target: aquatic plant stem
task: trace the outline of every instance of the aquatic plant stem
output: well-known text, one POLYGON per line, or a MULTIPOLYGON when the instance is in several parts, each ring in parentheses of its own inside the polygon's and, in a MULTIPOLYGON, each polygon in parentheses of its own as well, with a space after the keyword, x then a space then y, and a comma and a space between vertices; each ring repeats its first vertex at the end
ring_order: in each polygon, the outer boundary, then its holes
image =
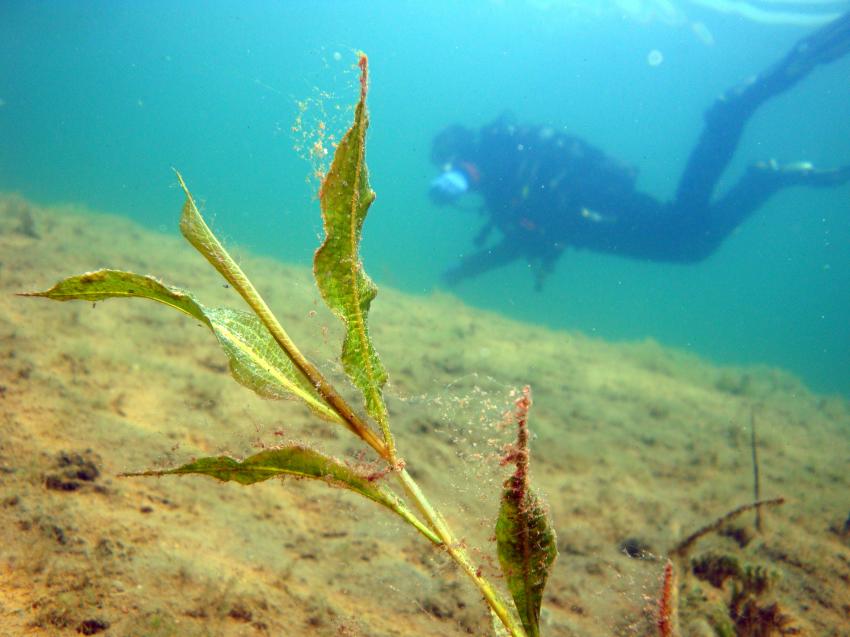
MULTIPOLYGON (((760 501, 760 479, 756 425, 755 408, 751 407, 750 417, 751 431, 751 451, 753 470, 753 480, 754 502, 760 501)), ((760 506, 756 506, 755 511, 755 525, 756 529, 760 534, 763 530, 762 519, 760 506)))
POLYGON ((784 496, 772 499, 759 501, 742 505, 720 517, 711 523, 704 526, 693 533, 677 544, 670 552, 671 556, 684 560, 695 543, 701 538, 719 529, 724 525, 745 512, 758 508, 772 506, 778 506, 785 503, 784 496))
POLYGON ((415 481, 403 467, 397 474, 400 482, 408 495, 425 520, 429 523, 442 542, 442 546, 453 560, 459 565, 475 584, 494 613, 504 625, 512 637, 527 637, 527 634, 518 619, 514 617, 504 599, 488 580, 481 576, 479 569, 473 565, 466 552, 453 534, 450 528, 444 519, 432 506, 415 481))
POLYGON ((659 637, 678 637, 679 633, 678 626, 678 586, 675 568, 672 561, 668 559, 665 565, 661 593, 659 597, 656 622, 659 637))

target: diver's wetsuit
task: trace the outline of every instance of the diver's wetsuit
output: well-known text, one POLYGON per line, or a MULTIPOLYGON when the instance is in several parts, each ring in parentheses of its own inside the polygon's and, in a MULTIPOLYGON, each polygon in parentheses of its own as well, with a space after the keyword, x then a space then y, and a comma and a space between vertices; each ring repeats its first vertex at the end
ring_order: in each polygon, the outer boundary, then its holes
POLYGON ((828 187, 850 182, 850 165, 836 170, 817 170, 807 164, 780 166, 772 162, 755 164, 723 197, 712 199, 717 182, 733 156, 745 124, 762 103, 793 86, 818 65, 834 61, 850 50, 850 12, 799 42, 781 61, 750 81, 720 97, 706 113, 704 130, 688 161, 672 202, 662 202, 633 188, 636 171, 613 160, 580 139, 547 128, 518 126, 503 118, 482 129, 477 136, 456 125, 435 139, 432 160, 464 171, 473 189, 482 195, 490 219, 475 241, 481 247, 492 229, 498 229, 503 237, 497 245, 466 255, 458 265, 444 274, 450 285, 521 258, 534 266, 538 287, 567 246, 656 261, 697 262, 709 256, 731 232, 775 192, 793 185, 828 187))

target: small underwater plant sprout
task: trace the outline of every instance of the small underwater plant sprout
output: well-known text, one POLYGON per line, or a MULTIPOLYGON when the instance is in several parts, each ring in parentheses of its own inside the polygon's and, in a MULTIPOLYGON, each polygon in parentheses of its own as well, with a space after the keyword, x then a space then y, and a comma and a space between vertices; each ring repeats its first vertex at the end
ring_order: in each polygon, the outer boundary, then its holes
POLYGON ((266 449, 240 461, 227 456, 205 457, 172 469, 125 474, 139 476, 197 474, 248 485, 284 475, 313 479, 359 494, 393 512, 451 558, 473 582, 492 611, 494 634, 515 637, 536 637, 541 634, 539 621, 544 588, 558 551, 547 507, 530 487, 528 415, 532 400, 527 386, 516 402, 517 439, 502 459, 516 468, 505 482, 494 532, 498 559, 510 597, 510 601, 481 573, 458 535, 432 505, 409 472, 393 438, 382 390, 388 376, 369 336, 368 312, 378 289, 365 273, 358 252, 363 223, 375 195, 369 184, 365 157, 367 114, 368 65, 366 55, 359 54, 360 94, 352 124, 335 149, 331 166, 321 183, 319 197, 326 237, 314 256, 314 276, 322 298, 346 326, 341 358, 344 371, 364 398, 365 417, 334 388, 315 364, 305 357, 273 314, 262 297, 204 221, 181 174, 176 176, 186 196, 179 227, 184 237, 197 249, 251 308, 252 312, 203 305, 192 293, 165 284, 152 277, 125 271, 105 269, 65 278, 46 291, 24 294, 61 301, 83 300, 92 302, 115 297, 141 297, 167 305, 209 327, 227 356, 232 377, 261 396, 272 399, 295 397, 305 403, 319 420, 345 428, 374 451, 384 464, 382 472, 366 473, 307 446, 295 443, 266 449))

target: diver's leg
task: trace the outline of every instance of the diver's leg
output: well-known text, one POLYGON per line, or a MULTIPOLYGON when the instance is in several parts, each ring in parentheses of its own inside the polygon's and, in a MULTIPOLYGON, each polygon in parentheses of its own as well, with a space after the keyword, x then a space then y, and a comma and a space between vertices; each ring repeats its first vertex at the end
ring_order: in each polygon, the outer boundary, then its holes
POLYGON ((850 51, 850 11, 797 43, 782 60, 754 78, 721 96, 706 113, 704 127, 697 144, 689 158, 679 183, 674 201, 674 207, 684 213, 692 212, 698 214, 707 209, 717 182, 734 154, 744 127, 750 116, 768 99, 787 90, 803 78, 816 66, 834 61, 850 51))
POLYGON ((520 244, 503 239, 501 243, 491 248, 481 250, 463 257, 458 265, 445 271, 442 276, 442 280, 448 285, 453 286, 465 279, 474 277, 493 269, 506 265, 515 260, 519 259, 523 254, 520 244))
POLYGON ((829 170, 820 170, 807 163, 790 164, 783 166, 772 161, 759 163, 750 167, 734 187, 712 206, 708 215, 708 227, 713 238, 718 244, 774 194, 783 189, 795 186, 822 188, 836 187, 850 182, 850 166, 829 170))

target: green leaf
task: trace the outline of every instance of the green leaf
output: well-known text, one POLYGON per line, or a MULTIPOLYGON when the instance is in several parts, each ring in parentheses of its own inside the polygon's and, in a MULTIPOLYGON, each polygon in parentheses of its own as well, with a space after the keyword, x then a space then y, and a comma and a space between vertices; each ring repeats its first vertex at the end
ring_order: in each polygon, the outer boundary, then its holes
POLYGON ((117 270, 104 269, 62 279, 48 290, 41 292, 24 293, 20 296, 43 297, 58 301, 81 300, 94 302, 117 297, 141 297, 151 299, 179 310, 203 322, 208 323, 202 308, 189 293, 165 285, 153 277, 117 270))
POLYGON ((525 386, 515 402, 516 407, 514 417, 518 427, 516 443, 508 447, 502 463, 514 463, 517 468, 504 484, 499 515, 496 525, 497 552, 502 571, 515 604, 516 609, 528 637, 539 637, 539 620, 543 594, 548 576, 558 553, 555 534, 545 506, 531 489, 529 468, 530 459, 528 419, 531 404, 531 387, 525 386))
POLYGON ((521 621, 529 637, 539 637, 539 619, 543 593, 551 567, 557 556, 556 537, 545 506, 521 478, 514 475, 506 481, 496 528, 497 551, 501 567, 521 621))
POLYGON ((207 475, 222 481, 233 480, 245 486, 280 476, 289 476, 322 480, 331 485, 353 491, 390 509, 415 527, 435 544, 440 544, 439 538, 419 521, 393 492, 337 460, 314 450, 300 445, 291 445, 262 451, 241 461, 225 456, 203 458, 173 469, 122 474, 128 476, 153 476, 195 474, 207 475))
POLYGON ((207 325, 215 335, 228 358, 231 373, 237 381, 265 398, 277 399, 298 397, 323 418, 337 422, 341 419, 324 404, 311 384, 282 352, 262 322, 252 314, 227 308, 208 308, 199 303, 189 292, 165 285, 153 277, 122 271, 105 269, 63 279, 47 291, 26 294, 60 301, 77 300, 97 301, 115 297, 137 297, 150 299, 177 309, 207 325))
POLYGON ((282 352, 263 324, 253 314, 228 308, 204 308, 205 313, 220 344, 229 358, 231 373, 238 382, 251 389, 264 398, 283 399, 294 395, 303 399, 323 417, 337 420, 336 416, 327 410, 311 384, 295 369, 290 360, 282 352))
POLYGON ((363 270, 359 255, 359 246, 362 228, 368 209, 376 197, 369 184, 365 159, 365 139, 368 122, 366 103, 367 66, 365 55, 361 59, 361 96, 355 110, 354 122, 337 147, 331 167, 321 186, 320 199, 326 238, 314 256, 314 272, 321 295, 331 310, 341 318, 347 328, 341 358, 344 369, 354 383, 363 393, 367 411, 380 426, 386 443, 392 446, 382 388, 387 379, 387 373, 373 346, 369 334, 367 320, 370 305, 377 293, 377 288, 363 270))

